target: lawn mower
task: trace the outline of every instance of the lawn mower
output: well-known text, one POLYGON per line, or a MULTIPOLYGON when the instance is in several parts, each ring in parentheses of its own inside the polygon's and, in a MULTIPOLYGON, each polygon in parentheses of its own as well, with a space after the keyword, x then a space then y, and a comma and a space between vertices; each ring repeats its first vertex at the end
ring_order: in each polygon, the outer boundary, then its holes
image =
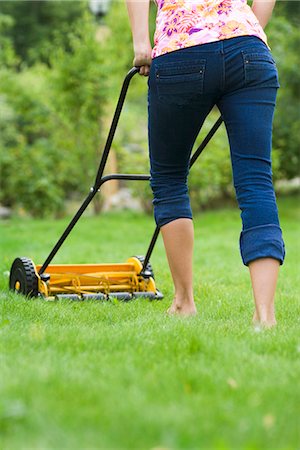
MULTIPOLYGON (((110 180, 126 180, 149 181, 151 176, 147 174, 112 174, 103 176, 103 174, 130 81, 139 71, 139 67, 133 67, 125 76, 109 132, 103 152, 94 184, 80 207, 42 265, 35 265, 31 259, 24 257, 19 257, 14 260, 10 271, 9 286, 11 290, 29 297, 40 297, 46 299, 56 299, 67 298, 73 300, 84 300, 88 299, 107 300, 114 298, 127 301, 136 298, 162 299, 163 295, 156 287, 153 270, 149 261, 160 231, 157 225, 145 256, 131 256, 125 263, 103 264, 68 264, 62 265, 50 264, 56 254, 94 197, 100 191, 101 185, 110 180)), ((190 168, 194 163, 223 121, 221 115, 190 159, 190 168)))

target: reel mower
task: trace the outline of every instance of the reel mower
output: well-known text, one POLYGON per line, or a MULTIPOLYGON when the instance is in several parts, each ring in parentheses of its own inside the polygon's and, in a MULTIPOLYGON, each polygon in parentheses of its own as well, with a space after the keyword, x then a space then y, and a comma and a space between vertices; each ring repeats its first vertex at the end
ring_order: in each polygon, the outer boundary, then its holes
MULTIPOLYGON (((112 122, 103 152, 94 184, 80 207, 51 251, 43 264, 35 265, 32 260, 26 257, 19 257, 14 260, 10 270, 9 287, 12 291, 30 297, 39 297, 51 300, 66 298, 73 300, 108 300, 113 297, 125 301, 137 298, 162 299, 163 295, 156 287, 153 270, 149 261, 160 231, 159 227, 156 227, 145 256, 132 256, 123 263, 99 264, 50 264, 56 254, 86 209, 105 182, 112 180, 123 180, 150 181, 150 174, 112 174, 103 176, 108 156, 130 82, 134 75, 139 72, 139 67, 133 67, 127 74, 123 83, 112 122)), ((192 156, 190 160, 190 167, 193 165, 223 121, 221 115, 208 134, 192 156)))

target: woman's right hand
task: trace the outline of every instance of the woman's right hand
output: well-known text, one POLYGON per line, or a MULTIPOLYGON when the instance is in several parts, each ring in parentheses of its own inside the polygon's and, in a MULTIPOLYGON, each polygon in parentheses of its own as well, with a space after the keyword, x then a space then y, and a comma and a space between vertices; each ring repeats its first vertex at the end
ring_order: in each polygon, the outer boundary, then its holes
POLYGON ((150 43, 146 45, 142 45, 134 46, 134 54, 135 54, 133 62, 133 66, 138 67, 140 67, 139 73, 140 75, 149 76, 149 73, 152 60, 151 53, 152 53, 152 49, 150 43))

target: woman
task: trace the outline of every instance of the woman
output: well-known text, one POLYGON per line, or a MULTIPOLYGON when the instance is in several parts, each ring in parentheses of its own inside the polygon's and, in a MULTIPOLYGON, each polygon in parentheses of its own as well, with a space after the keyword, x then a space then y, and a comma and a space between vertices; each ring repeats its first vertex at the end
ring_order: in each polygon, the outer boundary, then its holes
POLYGON ((132 30, 134 50, 134 66, 140 67, 140 75, 148 76, 148 130, 152 188, 155 220, 160 227, 175 288, 175 297, 168 312, 189 315, 196 313, 192 282, 193 225, 187 185, 190 155, 194 142, 205 119, 215 104, 222 114, 229 141, 234 185, 243 225, 239 240, 242 262, 249 268, 255 304, 254 322, 269 327, 275 325, 274 296, 280 266, 284 262, 285 250, 272 180, 271 156, 272 140, 272 126, 277 90, 280 86, 276 64, 272 55, 263 29, 269 21, 276 0, 254 0, 251 9, 246 0, 157 0, 157 15, 153 50, 149 38, 149 0, 126 0, 132 30))

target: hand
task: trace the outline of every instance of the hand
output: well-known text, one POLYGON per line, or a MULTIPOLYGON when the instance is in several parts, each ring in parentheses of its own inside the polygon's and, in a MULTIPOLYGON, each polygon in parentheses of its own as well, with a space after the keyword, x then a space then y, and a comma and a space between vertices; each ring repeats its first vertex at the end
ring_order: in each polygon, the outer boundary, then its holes
POLYGON ((152 50, 150 43, 146 46, 144 45, 140 47, 134 47, 134 51, 135 55, 133 62, 133 65, 140 68, 139 73, 140 75, 149 76, 149 73, 152 60, 151 56, 152 50))

